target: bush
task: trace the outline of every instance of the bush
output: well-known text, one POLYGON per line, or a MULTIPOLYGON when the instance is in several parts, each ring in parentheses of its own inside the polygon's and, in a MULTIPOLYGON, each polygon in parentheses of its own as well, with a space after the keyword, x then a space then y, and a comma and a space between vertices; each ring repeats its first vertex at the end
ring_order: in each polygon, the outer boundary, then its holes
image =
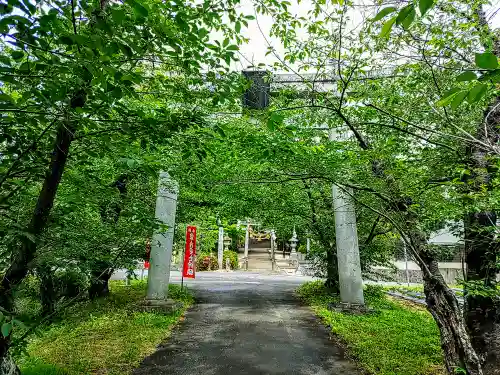
POLYGON ((199 271, 217 270, 218 268, 218 261, 216 256, 212 255, 209 254, 211 253, 199 253, 201 254, 197 256, 197 261, 196 270, 199 271))
POLYGON ((364 290, 364 295, 366 299, 370 301, 375 300, 377 300, 385 298, 385 292, 384 288, 380 285, 374 285, 368 284, 370 285, 365 285, 364 290))
POLYGON ((74 297, 82 293, 87 290, 89 282, 88 277, 84 273, 79 270, 73 269, 68 269, 66 270, 60 270, 56 271, 55 276, 55 281, 54 283, 57 289, 57 294, 62 297, 62 296, 69 297, 74 297))
MULTIPOLYGON (((219 270, 217 256, 214 254, 210 255, 210 253, 201 253, 197 257, 197 266, 196 270, 198 271, 219 270)), ((234 251, 230 250, 226 250, 223 254, 223 269, 225 269, 226 263, 226 259, 230 259, 230 269, 238 269, 238 253, 234 251)))
POLYGON ((301 245, 297 247, 299 248, 297 250, 298 252, 303 254, 307 254, 307 248, 305 244, 301 244, 301 245))
POLYGON ((323 304, 327 305, 329 303, 337 302, 338 297, 330 293, 322 280, 316 280, 318 281, 309 282, 301 285, 296 291, 300 298, 310 305, 323 304))
POLYGON ((32 298, 39 299, 40 291, 40 279, 33 275, 28 275, 22 282, 17 290, 18 296, 20 298, 32 298))
POLYGON ((223 267, 225 268, 226 263, 226 259, 229 259, 230 261, 230 268, 234 270, 234 269, 238 269, 238 253, 234 251, 230 250, 226 250, 223 254, 223 267))

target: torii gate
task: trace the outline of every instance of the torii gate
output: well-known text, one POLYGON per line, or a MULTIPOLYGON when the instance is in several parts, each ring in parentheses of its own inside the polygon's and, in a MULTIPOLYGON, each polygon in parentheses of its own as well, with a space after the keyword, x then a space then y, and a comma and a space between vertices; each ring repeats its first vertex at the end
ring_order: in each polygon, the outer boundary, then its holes
MULTIPOLYGON (((363 285, 360 260, 356 219, 354 202, 351 197, 352 191, 341 189, 336 185, 332 186, 333 205, 335 216, 335 227, 340 293, 341 303, 348 305, 364 305, 363 285)), ((252 85, 244 94, 243 105, 251 109, 262 110, 269 106, 269 102, 271 89, 271 85, 266 79, 268 72, 260 70, 247 70, 243 72, 245 77, 251 81, 252 85)), ((288 74, 279 79, 279 75, 277 75, 273 85, 282 85, 302 82, 296 80, 294 76, 288 74)), ((329 129, 329 139, 332 140, 338 139, 339 135, 334 131, 329 129)), ((335 80, 321 80, 320 82, 328 84, 335 84, 335 80)), ((314 78, 314 74, 309 74, 310 78, 314 78)))

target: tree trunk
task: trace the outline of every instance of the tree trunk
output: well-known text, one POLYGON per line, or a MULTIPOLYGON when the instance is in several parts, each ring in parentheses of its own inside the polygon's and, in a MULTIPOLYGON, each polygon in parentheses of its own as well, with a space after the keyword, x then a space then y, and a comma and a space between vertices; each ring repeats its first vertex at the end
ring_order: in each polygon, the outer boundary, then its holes
MULTIPOLYGON (((21 241, 21 245, 18 251, 14 254, 9 267, 5 273, 0 283, 0 306, 7 310, 13 310, 13 298, 14 288, 19 285, 26 276, 31 267, 31 264, 35 257, 38 238, 46 227, 48 220, 66 164, 75 128, 75 124, 70 121, 65 121, 59 126, 54 145, 50 164, 31 219, 26 231, 31 234, 34 238, 23 237, 21 241)), ((15 374, 20 372, 15 365, 8 352, 10 343, 8 339, 1 339, 0 340, 0 366, 5 366, 5 371, 10 371, 15 374), (16 370, 12 370, 13 366, 16 370)), ((82 89, 71 98, 70 107, 73 109, 77 107, 83 107, 86 100, 86 94, 82 89)))
POLYGON ((31 238, 23 237, 20 249, 14 255, 10 265, 1 281, 0 288, 0 306, 8 310, 12 310, 13 304, 13 290, 26 276, 30 268, 30 264, 34 259, 37 247, 37 241, 39 236, 45 228, 47 223, 50 212, 53 206, 57 190, 60 183, 67 159, 70 147, 73 137, 72 128, 68 126, 68 123, 63 123, 59 128, 54 145, 52 156, 48 172, 43 183, 32 218, 26 231, 34 237, 34 242, 31 238))
POLYGON ((109 264, 106 262, 100 262, 100 266, 93 270, 91 276, 91 281, 89 289, 89 298, 94 299, 109 296, 109 280, 112 274, 112 270, 109 268, 109 264))
POLYGON ((399 222, 404 223, 404 227, 398 226, 408 247, 412 252, 417 263, 422 271, 427 308, 436 322, 440 332, 441 345, 447 370, 451 374, 456 374, 459 369, 465 370, 468 375, 483 375, 483 371, 481 361, 473 344, 467 328, 467 325, 454 292, 449 288, 439 270, 438 262, 432 252, 427 248, 427 235, 419 229, 417 215, 411 211, 411 199, 400 195, 394 181, 389 176, 385 179, 388 184, 388 191, 396 192, 394 197, 398 203, 390 205, 390 210, 400 217, 399 222))
POLYGON ((439 270, 437 261, 423 252, 420 252, 420 259, 418 262, 423 272, 424 290, 426 297, 427 307, 437 324, 440 331, 441 345, 447 370, 451 374, 455 374, 459 368, 464 369, 468 375, 483 375, 480 360, 473 346, 467 330, 466 324, 455 294, 447 285, 439 270))
POLYGON ((499 255, 498 246, 495 237, 497 215, 492 212, 481 212, 468 214, 464 222, 465 234, 467 273, 467 281, 465 291, 465 298, 464 315, 473 345, 480 357, 485 375, 500 375, 500 301, 498 296, 496 279, 498 270, 497 259, 499 255), (478 293, 473 289, 482 289, 482 293, 478 293))
MULTIPOLYGON (((467 282, 483 289, 483 295, 479 295, 472 290, 466 291, 465 299, 464 314, 474 347, 480 356, 483 366, 483 374, 488 375, 500 375, 500 299, 498 295, 496 278, 499 271, 498 260, 500 256, 500 248, 496 238, 497 226, 497 216, 495 212, 485 210, 481 212, 468 212, 464 220, 466 261, 467 265, 467 282)), ((484 147, 477 143, 473 143, 469 150, 469 163, 468 167, 471 171, 464 195, 466 199, 469 193, 483 194, 485 188, 489 191, 493 190, 492 182, 498 173, 495 162, 498 158, 490 147, 484 147)), ((500 123, 500 97, 497 96, 484 113, 484 120, 477 124, 476 137, 481 143, 492 146, 497 145, 500 139, 500 132, 498 127, 500 123)), ((485 50, 491 50, 496 56, 500 56, 500 38, 490 27, 483 5, 475 7, 480 33, 486 37, 482 41, 485 50), (493 43, 489 44, 490 39, 493 43)))
POLYGON ((340 294, 339 280, 337 258, 336 249, 328 244, 327 251, 327 277, 325 283, 326 288, 333 294, 340 294))

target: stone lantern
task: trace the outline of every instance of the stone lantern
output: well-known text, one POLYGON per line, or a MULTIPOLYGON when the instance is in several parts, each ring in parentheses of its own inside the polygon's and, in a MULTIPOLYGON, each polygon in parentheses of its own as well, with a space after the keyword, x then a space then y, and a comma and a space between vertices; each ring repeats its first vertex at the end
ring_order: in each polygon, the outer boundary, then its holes
POLYGON ((232 240, 229 236, 225 235, 223 240, 224 246, 224 250, 229 250, 229 246, 231 245, 232 241, 232 240))

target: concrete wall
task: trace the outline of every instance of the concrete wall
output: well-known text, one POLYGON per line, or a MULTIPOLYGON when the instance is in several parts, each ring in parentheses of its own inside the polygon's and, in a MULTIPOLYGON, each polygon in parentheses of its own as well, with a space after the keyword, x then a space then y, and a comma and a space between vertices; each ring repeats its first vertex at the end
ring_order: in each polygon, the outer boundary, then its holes
MULTIPOLYGON (((462 264, 457 262, 439 262, 439 268, 441 273, 448 284, 457 284, 463 277, 462 264)), ((385 275, 389 278, 394 279, 395 281, 404 283, 407 282, 406 269, 406 263, 403 261, 392 262, 397 269, 396 273, 392 268, 376 266, 371 268, 377 273, 385 275)), ((416 263, 412 261, 408 261, 408 274, 410 283, 422 283, 422 272, 416 263)))

